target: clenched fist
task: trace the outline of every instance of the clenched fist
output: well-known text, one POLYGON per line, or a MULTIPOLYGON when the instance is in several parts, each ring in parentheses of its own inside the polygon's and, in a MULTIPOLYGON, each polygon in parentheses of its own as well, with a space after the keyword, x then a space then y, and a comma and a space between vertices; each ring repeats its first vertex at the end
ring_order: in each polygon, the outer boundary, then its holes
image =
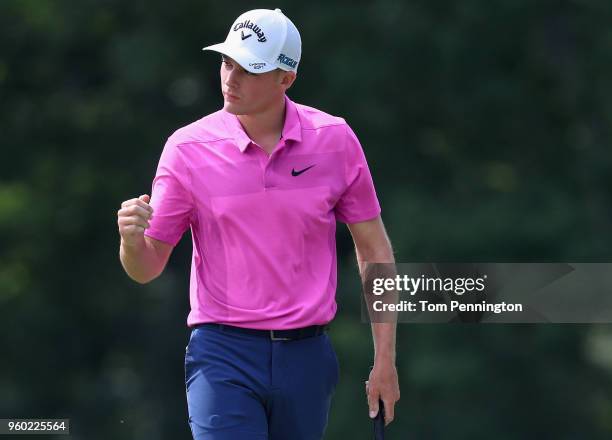
POLYGON ((149 205, 150 197, 145 194, 137 198, 131 199, 123 202, 118 212, 118 226, 123 245, 128 246, 133 246, 140 245, 144 239, 144 230, 150 226, 148 221, 152 218, 153 208, 149 205))

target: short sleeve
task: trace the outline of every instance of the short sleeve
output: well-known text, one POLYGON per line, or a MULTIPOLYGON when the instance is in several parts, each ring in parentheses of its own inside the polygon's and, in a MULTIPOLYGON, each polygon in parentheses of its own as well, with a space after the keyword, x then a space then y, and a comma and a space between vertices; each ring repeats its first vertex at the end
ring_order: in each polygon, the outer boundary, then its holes
POLYGON ((190 225, 193 208, 193 200, 190 190, 190 174, 181 156, 179 147, 170 138, 165 145, 160 158, 155 176, 153 181, 150 204, 154 210, 152 218, 149 222, 151 228, 145 229, 145 235, 175 246, 190 225))
POLYGON ((344 157, 346 186, 335 207, 335 215, 337 220, 348 224, 360 222, 373 219, 380 214, 381 210, 376 194, 370 171, 361 145, 354 132, 347 123, 346 127, 344 157))

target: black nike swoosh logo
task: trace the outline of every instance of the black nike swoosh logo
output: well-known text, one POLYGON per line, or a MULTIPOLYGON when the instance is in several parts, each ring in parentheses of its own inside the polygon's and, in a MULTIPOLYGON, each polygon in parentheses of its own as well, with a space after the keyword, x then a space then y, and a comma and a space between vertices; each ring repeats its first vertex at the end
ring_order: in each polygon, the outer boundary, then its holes
POLYGON ((244 40, 252 36, 252 34, 247 34, 249 35, 245 36, 242 30, 241 32, 241 36, 242 40, 244 40))
POLYGON ((294 169, 292 169, 292 173, 291 171, 292 176, 298 176, 316 165, 317 164, 313 164, 313 165, 307 167, 299 171, 297 171, 294 169))

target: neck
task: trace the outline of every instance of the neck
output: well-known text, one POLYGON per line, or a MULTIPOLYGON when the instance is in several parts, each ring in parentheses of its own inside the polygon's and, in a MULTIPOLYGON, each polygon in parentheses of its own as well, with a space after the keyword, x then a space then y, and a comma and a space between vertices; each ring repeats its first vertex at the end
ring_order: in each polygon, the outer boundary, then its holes
POLYGON ((278 101, 262 112, 246 115, 237 115, 239 120, 249 137, 253 140, 271 137, 278 139, 281 136, 285 118, 285 98, 283 94, 278 101))

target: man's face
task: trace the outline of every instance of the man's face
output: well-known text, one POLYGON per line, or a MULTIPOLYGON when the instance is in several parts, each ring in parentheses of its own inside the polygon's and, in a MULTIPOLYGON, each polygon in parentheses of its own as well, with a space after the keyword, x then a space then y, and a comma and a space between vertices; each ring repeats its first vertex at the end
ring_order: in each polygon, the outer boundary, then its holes
POLYGON ((224 99, 224 108, 227 112, 238 115, 246 115, 258 113, 264 111, 279 100, 295 79, 295 73, 278 70, 260 74, 253 74, 246 71, 235 61, 223 54, 220 68, 221 86, 224 99))

